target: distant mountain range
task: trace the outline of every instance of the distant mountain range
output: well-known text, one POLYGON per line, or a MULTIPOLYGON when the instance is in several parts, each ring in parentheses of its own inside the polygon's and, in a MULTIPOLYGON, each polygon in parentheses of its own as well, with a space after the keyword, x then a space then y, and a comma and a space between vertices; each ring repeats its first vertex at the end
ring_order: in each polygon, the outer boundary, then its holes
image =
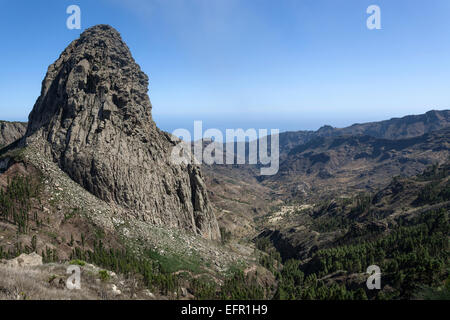
POLYGON ((280 134, 280 153, 283 154, 288 152, 297 146, 303 144, 316 137, 332 137, 346 135, 368 135, 376 138, 393 139, 401 139, 415 137, 422 135, 426 133, 444 128, 450 125, 450 110, 444 110, 440 111, 432 110, 424 114, 416 115, 410 115, 400 118, 394 118, 387 120, 376 122, 371 122, 359 124, 354 124, 348 127, 342 128, 335 128, 327 125, 322 127, 316 131, 305 131, 285 132, 280 134))
MULTIPOLYGON (((235 212, 246 225, 250 225, 254 215, 265 212, 281 200, 302 203, 312 203, 319 200, 361 192, 373 191, 389 182, 392 177, 397 175, 406 176, 416 175, 433 163, 444 163, 450 155, 450 110, 437 111, 433 110, 424 114, 407 116, 383 121, 357 124, 344 128, 336 128, 325 126, 316 131, 301 131, 280 133, 280 171, 274 176, 260 176, 257 165, 223 165, 203 166, 211 197, 218 207, 226 212, 235 212)), ((233 220, 228 213, 223 219, 233 220)))
POLYGON ((370 191, 383 185, 395 175, 410 176, 420 173, 425 167, 435 163, 442 163, 447 160, 450 153, 450 126, 436 131, 432 131, 419 136, 393 140, 366 135, 319 136, 306 143, 293 148, 283 157, 278 174, 264 179, 264 183, 274 186, 287 192, 289 196, 312 200, 315 195, 322 197, 328 197, 333 195, 344 194, 348 191, 352 192, 365 190, 370 191))
MULTIPOLYGON (((407 116, 383 121, 356 124, 343 128, 334 128, 326 125, 315 131, 301 131, 280 133, 280 168, 277 175, 264 177, 260 176, 256 165, 223 165, 203 166, 211 197, 216 203, 218 207, 227 210, 234 207, 247 212, 262 211, 274 196, 297 201, 313 201, 349 192, 374 190, 387 182, 394 175, 412 176, 419 173, 428 165, 445 161, 449 157, 450 125, 450 110, 431 110, 424 114, 407 116), (255 201, 243 200, 236 205, 236 197, 248 197, 248 192, 241 193, 233 191, 236 186, 253 189, 258 195, 254 197, 255 201)), ((27 124, 23 122, 11 122, 1 121, 0 146, 10 144, 25 134, 27 124)))

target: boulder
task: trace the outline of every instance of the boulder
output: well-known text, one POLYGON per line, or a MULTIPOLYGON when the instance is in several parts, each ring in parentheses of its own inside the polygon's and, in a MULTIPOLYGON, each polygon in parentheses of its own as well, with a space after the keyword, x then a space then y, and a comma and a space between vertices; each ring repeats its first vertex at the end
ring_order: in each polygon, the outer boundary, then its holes
POLYGON ((6 260, 6 265, 10 267, 32 267, 39 266, 43 264, 41 256, 35 253, 30 253, 32 254, 22 254, 19 256, 15 258, 10 260, 6 260))

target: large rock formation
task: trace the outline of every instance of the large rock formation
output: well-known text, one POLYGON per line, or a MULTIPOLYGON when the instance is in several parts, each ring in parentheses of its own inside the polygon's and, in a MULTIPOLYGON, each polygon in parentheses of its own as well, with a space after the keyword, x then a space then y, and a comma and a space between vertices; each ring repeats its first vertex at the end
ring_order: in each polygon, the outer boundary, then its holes
POLYGON ((156 225, 188 230, 214 240, 220 237, 217 222, 211 207, 199 168, 191 165, 174 165, 170 159, 171 150, 177 143, 177 139, 157 128, 151 116, 151 104, 147 94, 148 78, 134 61, 128 48, 117 31, 108 25, 98 25, 87 30, 67 47, 55 63, 50 66, 42 85, 42 91, 29 117, 29 123, 25 139, 25 143, 33 143, 34 139, 45 139, 49 146, 47 151, 65 172, 74 180, 96 196, 108 202, 115 203, 156 225))
POLYGON ((25 134, 27 126, 27 123, 21 122, 12 122, 0 121, 0 147, 8 145, 15 141, 19 139, 25 134))

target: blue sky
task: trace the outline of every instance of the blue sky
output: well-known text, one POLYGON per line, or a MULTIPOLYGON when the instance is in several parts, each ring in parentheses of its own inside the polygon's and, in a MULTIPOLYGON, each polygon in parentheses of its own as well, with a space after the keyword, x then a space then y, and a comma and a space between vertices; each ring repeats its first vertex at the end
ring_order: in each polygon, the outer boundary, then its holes
POLYGON ((107 23, 119 30, 137 62, 150 77, 149 95, 153 105, 153 116, 159 127, 170 132, 177 128, 192 128, 194 120, 204 120, 204 128, 278 128, 282 130, 316 129, 325 124, 341 127, 354 123, 420 113, 433 109, 448 109, 450 104, 450 0, 277 0, 155 0, 23 1, 0 0, 0 31, 1 35, 0 66, 0 118, 7 120, 26 120, 40 91, 41 83, 49 64, 53 63, 63 49, 85 29, 96 24, 107 23), (82 30, 67 30, 66 25, 66 8, 72 4, 80 5, 82 15, 82 30), (367 6, 375 4, 381 7, 381 30, 367 30, 367 6))

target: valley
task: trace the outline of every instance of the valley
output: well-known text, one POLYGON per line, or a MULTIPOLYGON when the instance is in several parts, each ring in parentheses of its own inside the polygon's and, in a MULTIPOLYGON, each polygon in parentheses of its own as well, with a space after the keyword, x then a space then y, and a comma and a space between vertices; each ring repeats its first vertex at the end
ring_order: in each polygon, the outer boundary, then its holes
POLYGON ((450 292, 449 237, 450 177, 450 111, 445 110, 340 128, 325 126, 316 131, 280 132, 280 166, 277 175, 260 176, 260 165, 172 163, 170 153, 181 141, 176 137, 159 129, 151 116, 152 107, 148 94, 148 76, 140 69, 117 30, 107 25, 99 25, 88 29, 68 46, 48 69, 41 92, 26 123, 0 122, 0 280, 0 299, 54 299, 60 294, 63 299, 234 299, 316 299, 321 300, 376 299, 449 299, 450 292), (82 271, 82 290, 70 291, 65 284, 67 266, 78 266, 82 271), (368 290, 366 269, 371 265, 379 266, 383 275, 381 290, 368 290))

